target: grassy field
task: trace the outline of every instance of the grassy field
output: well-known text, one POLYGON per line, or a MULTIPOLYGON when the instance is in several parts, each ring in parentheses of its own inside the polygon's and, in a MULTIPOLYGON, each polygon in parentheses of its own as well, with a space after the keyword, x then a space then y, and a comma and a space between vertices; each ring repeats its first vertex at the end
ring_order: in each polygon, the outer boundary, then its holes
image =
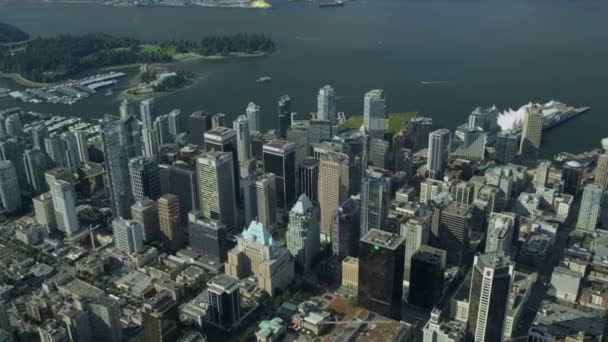
POLYGON ((165 53, 171 56, 177 55, 177 51, 175 47, 172 47, 164 48, 158 45, 146 44, 142 45, 141 44, 142 52, 150 52, 152 53, 156 52, 160 52, 165 53))
MULTIPOLYGON (((403 113, 393 113, 389 114, 389 118, 385 122, 385 127, 387 127, 387 132, 389 135, 393 135, 403 127, 408 121, 416 116, 417 112, 407 112, 403 113)), ((349 117, 346 121, 339 125, 338 132, 340 132, 357 129, 363 124, 363 117, 360 115, 349 117)))

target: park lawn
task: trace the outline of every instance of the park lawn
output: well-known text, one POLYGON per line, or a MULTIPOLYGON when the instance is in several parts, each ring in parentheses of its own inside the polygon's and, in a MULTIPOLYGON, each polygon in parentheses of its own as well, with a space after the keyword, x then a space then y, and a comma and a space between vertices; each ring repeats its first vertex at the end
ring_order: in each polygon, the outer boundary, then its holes
POLYGON ((152 44, 143 44, 142 46, 141 44, 142 52, 146 53, 150 53, 159 52, 165 53, 171 56, 173 56, 177 54, 177 50, 174 46, 168 47, 161 47, 160 45, 152 44))
MULTIPOLYGON (((393 135, 401 129, 404 125, 406 123, 418 114, 415 112, 406 112, 402 113, 391 113, 386 121, 385 126, 387 126, 387 134, 393 135)), ((363 118, 360 114, 355 116, 351 116, 338 127, 338 132, 342 132, 352 130, 359 129, 363 123, 363 118)))

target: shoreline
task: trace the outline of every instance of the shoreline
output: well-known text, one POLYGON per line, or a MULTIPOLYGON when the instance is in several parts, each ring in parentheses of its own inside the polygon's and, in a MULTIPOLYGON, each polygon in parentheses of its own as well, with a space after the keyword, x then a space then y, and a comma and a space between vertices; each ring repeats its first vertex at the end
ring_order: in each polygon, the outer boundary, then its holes
MULTIPOLYGON (((121 91, 116 97, 114 101, 119 102, 125 99, 140 101, 150 97, 158 98, 176 94, 184 90, 186 90, 198 84, 203 81, 208 77, 208 73, 204 73, 195 77, 187 82, 184 86, 164 92, 153 92, 137 94, 138 95, 127 93, 133 88, 128 88, 121 91)), ((133 79, 137 78, 139 76, 135 76, 133 79)))
MULTIPOLYGON (((176 54, 171 62, 161 62, 147 64, 151 67, 167 68, 178 64, 192 62, 202 60, 218 60, 233 59, 248 58, 263 57, 270 54, 262 51, 257 53, 231 53, 228 55, 213 55, 207 56, 195 53, 190 53, 176 54)), ((20 74, 16 73, 5 73, 0 70, 0 78, 11 79, 17 84, 23 86, 35 88, 40 88, 52 86, 66 82, 69 78, 66 79, 61 82, 51 83, 47 83, 37 82, 27 79, 20 74)), ((111 71, 116 70, 127 69, 139 67, 147 63, 140 62, 136 63, 133 63, 121 65, 115 65, 97 68, 82 72, 82 73, 111 71)))

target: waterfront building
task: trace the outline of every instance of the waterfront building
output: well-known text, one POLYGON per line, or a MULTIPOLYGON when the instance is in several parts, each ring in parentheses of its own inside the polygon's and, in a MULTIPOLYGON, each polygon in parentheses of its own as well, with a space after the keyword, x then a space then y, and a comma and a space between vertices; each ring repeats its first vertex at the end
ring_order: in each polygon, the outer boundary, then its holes
POLYGON ((577 161, 572 160, 565 163, 562 169, 563 193, 568 194, 575 196, 578 194, 582 180, 583 174, 583 165, 577 161))
POLYGON ((188 214, 188 229, 189 245, 191 249, 209 260, 217 264, 225 263, 227 257, 226 236, 226 226, 219 221, 204 217, 200 211, 194 210, 188 214))
POLYGON ((107 115, 100 123, 100 135, 106 173, 106 187, 110 198, 113 217, 117 217, 130 218, 130 207, 132 203, 132 195, 130 178, 129 174, 127 149, 123 148, 126 140, 126 132, 124 127, 119 120, 114 119, 107 115))
POLYGON ((298 166, 298 194, 304 194, 314 203, 318 202, 318 191, 319 169, 319 160, 311 157, 307 157, 300 162, 298 166))
POLYGON ((205 141, 204 134, 212 128, 211 117, 213 116, 209 113, 204 111, 198 111, 192 112, 188 119, 188 129, 190 133, 190 142, 200 147, 205 147, 205 141))
POLYGON ((134 203, 131 207, 132 220, 141 225, 142 229, 142 237, 145 242, 160 241, 161 237, 157 202, 147 198, 141 200, 134 203))
POLYGON ((597 165, 595 171, 594 184, 599 187, 603 191, 608 190, 608 138, 603 138, 601 142, 603 148, 603 152, 598 156, 597 165))
POLYGON ((427 162, 427 170, 429 174, 429 178, 440 180, 442 179, 443 173, 448 160, 451 140, 450 135, 450 131, 446 129, 440 129, 433 131, 429 135, 427 162))
POLYGON ((401 235, 405 237, 404 255, 405 255, 404 264, 404 280, 409 283, 410 280, 411 267, 412 261, 412 257, 422 245, 428 244, 429 238, 430 224, 429 220, 423 217, 417 217, 415 218, 411 218, 401 225, 400 230, 401 235))
POLYGON ((169 132, 173 139, 171 140, 175 140, 176 136, 181 133, 181 110, 179 109, 175 109, 171 111, 170 111, 168 115, 169 132))
POLYGON ((45 179, 45 173, 47 170, 47 161, 45 153, 35 147, 35 148, 26 150, 23 159, 27 180, 30 188, 34 195, 47 191, 47 187, 45 179))
POLYGON ((287 95, 282 95, 278 102, 277 107, 278 112, 279 130, 280 137, 285 140, 287 131, 291 125, 291 98, 287 95))
POLYGON ((119 116, 121 120, 124 119, 128 118, 129 116, 133 116, 135 115, 135 111, 132 104, 130 100, 125 98, 121 102, 119 106, 119 116))
POLYGON ((71 183, 61 180, 57 180, 51 184, 51 193, 55 211, 55 217, 58 230, 65 233, 68 237, 79 231, 80 227, 76 209, 76 195, 74 187, 71 183))
POLYGON ((221 126, 218 126, 208 131, 204 134, 205 142, 205 152, 218 151, 231 154, 232 164, 234 188, 234 196, 238 201, 240 190, 240 175, 238 154, 237 147, 237 132, 233 129, 221 126))
POLYGON ((56 223, 54 207, 51 192, 46 192, 33 199, 33 204, 35 216, 36 223, 43 225, 50 229, 56 228, 56 223))
POLYGON ((229 330, 237 327, 241 319, 241 309, 239 283, 236 279, 224 274, 220 274, 210 280, 207 284, 208 292, 209 314, 210 322, 224 329, 229 330))
POLYGON ((121 217, 118 217, 112 221, 113 233, 116 247, 118 250, 131 255, 138 253, 144 248, 143 239, 142 226, 138 222, 130 220, 126 220, 121 217))
POLYGON ((74 133, 76 139, 78 151, 78 157, 80 161, 81 164, 85 164, 89 162, 90 159, 88 147, 88 134, 86 131, 82 130, 75 130, 74 133))
POLYGON ((582 197, 576 225, 576 229, 585 232, 591 233, 595 232, 600 216, 602 203, 604 195, 601 189, 595 185, 591 184, 585 186, 582 197))
POLYGON ((497 134, 495 149, 495 160, 499 163, 504 165, 515 162, 518 149, 519 141, 518 136, 514 134, 510 131, 502 131, 497 134))
POLYGON ((196 163, 199 194, 199 203, 201 207, 202 214, 206 217, 215 219, 225 224, 229 231, 236 226, 237 220, 236 198, 234 189, 235 185, 233 175, 233 162, 232 155, 229 153, 214 151, 200 154, 196 163))
POLYGON ((323 120, 329 120, 332 124, 332 125, 336 123, 336 97, 334 89, 330 85, 326 85, 320 89, 317 98, 317 113, 316 118, 323 120))
POLYGON ((154 120, 153 126, 153 130, 157 133, 157 142, 159 147, 163 145, 168 144, 173 142, 173 136, 170 131, 169 124, 170 126, 169 120, 169 116, 166 114, 160 115, 154 120))
POLYGON ((246 115, 249 122, 249 128, 251 133, 256 132, 261 132, 260 115, 260 106, 256 105, 254 102, 250 102, 246 108, 246 115))
POLYGON ((45 123, 39 123, 32 127, 30 133, 31 131, 33 145, 42 151, 46 153, 45 148, 45 140, 49 135, 48 130, 45 123))
POLYGON ((471 160, 484 160, 487 138, 487 133, 479 128, 471 128, 467 127, 465 128, 460 128, 456 131, 462 136, 462 142, 452 154, 456 157, 471 160))
POLYGON ((385 230, 391 199, 391 192, 390 179, 380 172, 368 169, 364 173, 360 194, 361 202, 361 227, 360 236, 364 236, 369 230, 374 229, 385 230))
POLYGON ((406 129, 408 138, 411 142, 412 149, 416 151, 427 148, 429 140, 428 137, 432 130, 433 123, 432 118, 426 117, 413 117, 408 123, 406 129))
POLYGON ((498 213, 494 212, 490 214, 486 236, 486 240, 485 253, 497 252, 501 252, 505 255, 510 255, 511 246, 515 229, 515 214, 498 213))
POLYGON ((295 144, 282 140, 275 139, 267 143, 263 147, 263 160, 264 172, 274 174, 276 178, 276 192, 277 206, 283 209, 287 209, 296 201, 296 181, 295 148, 295 144))
POLYGON ((133 201, 140 201, 145 198, 156 200, 161 196, 161 190, 158 165, 151 159, 143 157, 135 157, 129 161, 129 168, 133 201))
POLYGON ((386 101, 383 89, 374 89, 366 93, 364 97, 364 102, 363 125, 369 130, 371 138, 383 139, 386 127, 385 126, 385 121, 387 118, 386 105, 386 101))
POLYGON ((15 168, 10 160, 0 160, 0 198, 2 206, 7 213, 13 213, 19 210, 22 204, 18 179, 15 168))
POLYGON ((159 225, 161 234, 161 238, 164 249, 170 253, 174 253, 183 247, 185 243, 185 237, 179 221, 179 201, 176 195, 170 194, 165 194, 158 199, 158 205, 159 225))
POLYGON ((4 122, 5 131, 7 136, 15 138, 21 137, 23 134, 23 124, 21 120, 21 112, 20 110, 8 115, 5 119, 4 122))
POLYGON ((155 114, 155 98, 148 98, 140 102, 140 113, 142 125, 143 129, 147 129, 151 130, 153 127, 154 118, 155 114))
POLYGON ((319 215, 317 209, 305 194, 302 194, 296 203, 292 208, 289 214, 289 221, 286 234, 286 241, 287 247, 293 256, 296 264, 305 272, 311 269, 313 261, 319 253, 320 249, 319 215))
POLYGON ((401 308, 403 284, 404 256, 404 237, 372 228, 366 235, 361 238, 359 250, 358 306, 377 313, 385 317, 397 320, 401 319, 401 308))
POLYGON ((276 243, 267 229, 262 223, 253 220, 248 227, 241 235, 236 236, 237 244, 228 254, 228 260, 225 266, 226 274, 237 279, 241 279, 253 275, 257 280, 258 286, 265 291, 271 296, 275 295, 277 291, 286 289, 291 282, 294 276, 294 265, 293 260, 288 250, 276 243))
POLYGON ((514 266, 512 262, 500 252, 486 254, 476 255, 474 260, 469 299, 468 321, 466 327, 466 334, 467 340, 474 341, 502 341, 507 311, 507 305, 511 288, 514 266))
POLYGON ((127 150, 128 159, 143 155, 144 151, 142 131, 141 127, 140 122, 134 115, 124 116, 121 115, 120 121, 122 125, 125 132, 126 140, 124 144, 127 150))
POLYGON ((446 251, 426 245, 421 245, 411 258, 411 264, 408 299, 408 303, 415 306, 426 309, 431 309, 439 303, 444 289, 444 274, 446 267, 446 251))
POLYGON ((349 191, 348 187, 349 183, 349 159, 346 154, 333 152, 322 155, 320 160, 319 169, 318 194, 319 194, 319 205, 321 213, 320 220, 321 239, 324 241, 329 241, 331 237, 331 227, 334 216, 339 207, 348 197, 349 191))
POLYGON ((539 152, 543 127, 543 115, 540 109, 536 106, 528 106, 525 111, 521 136, 519 154, 521 159, 525 161, 533 161, 537 159, 539 152))

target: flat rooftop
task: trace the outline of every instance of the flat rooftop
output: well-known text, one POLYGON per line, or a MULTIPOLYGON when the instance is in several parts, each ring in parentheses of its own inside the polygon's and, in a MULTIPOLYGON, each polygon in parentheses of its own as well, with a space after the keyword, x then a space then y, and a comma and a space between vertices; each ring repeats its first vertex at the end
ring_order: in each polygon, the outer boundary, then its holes
POLYGON ((221 274, 217 276, 210 280, 208 284, 209 288, 214 287, 219 290, 222 291, 229 290, 233 288, 234 287, 238 287, 238 283, 237 280, 225 274, 221 274))
POLYGON ((295 149, 295 144, 291 142, 285 140, 279 139, 274 139, 263 145, 263 150, 266 152, 285 153, 295 149))
POLYGON ((397 249, 400 245, 404 243, 405 237, 395 234, 383 231, 376 229, 371 229, 365 236, 361 238, 361 242, 372 244, 380 247, 393 250, 397 249))

